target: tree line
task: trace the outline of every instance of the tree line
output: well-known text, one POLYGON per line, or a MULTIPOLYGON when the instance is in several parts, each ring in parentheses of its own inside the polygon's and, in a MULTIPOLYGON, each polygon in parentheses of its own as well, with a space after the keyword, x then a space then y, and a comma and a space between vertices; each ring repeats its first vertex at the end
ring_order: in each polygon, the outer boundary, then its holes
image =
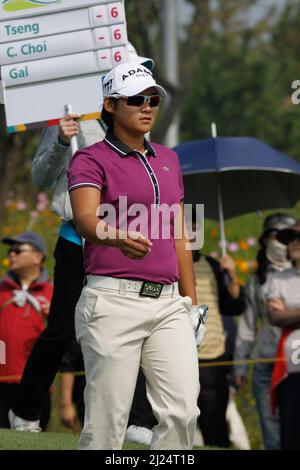
MULTIPOLYGON (((300 41, 300 0, 287 0, 283 9, 279 11, 275 5, 266 10, 264 15, 253 23, 250 13, 252 7, 262 2, 258 0, 187 0, 194 11, 191 20, 180 33, 180 82, 177 88, 164 78, 161 50, 162 9, 160 0, 151 0, 144 2, 137 0, 125 0, 129 37, 141 55, 152 57, 155 61, 155 74, 160 82, 167 88, 171 97, 168 107, 160 110, 159 125, 153 133, 153 139, 161 143, 175 113, 180 113, 181 120, 180 133, 182 141, 209 137, 211 121, 217 122, 219 136, 252 136, 262 139, 300 161, 300 107, 292 103, 292 83, 300 78, 300 68, 298 48, 300 41)), ((33 199, 36 194, 31 182, 30 171, 32 159, 38 142, 40 130, 7 135, 3 105, 0 109, 0 227, 3 217, 5 200, 8 192, 12 190, 33 199)))

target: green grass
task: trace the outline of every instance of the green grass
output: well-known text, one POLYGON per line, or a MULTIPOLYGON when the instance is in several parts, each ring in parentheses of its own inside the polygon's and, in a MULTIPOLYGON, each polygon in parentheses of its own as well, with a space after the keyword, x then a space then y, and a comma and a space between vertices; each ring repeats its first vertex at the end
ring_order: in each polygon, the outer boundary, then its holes
MULTIPOLYGON (((10 430, 2 430, 0 432, 0 450, 76 450, 78 438, 78 434, 68 433, 60 433, 48 432, 38 433, 22 432, 10 430)), ((144 450, 148 448, 146 446, 130 443, 125 443, 124 450, 144 450)))
POLYGON ((9 430, 0 430, 0 450, 75 450, 76 448, 78 436, 68 433, 37 433, 21 432, 9 430))
POLYGON ((244 389, 239 392, 235 394, 235 400, 237 404, 237 407, 242 418, 247 431, 252 451, 253 450, 260 450, 264 449, 262 435, 259 420, 259 416, 256 407, 255 401, 252 390, 253 386, 252 384, 253 366, 250 366, 248 372, 247 383, 244 389))
MULTIPOLYGON (((37 433, 23 432, 0 429, 0 451, 3 450, 76 450, 78 438, 78 434, 68 433, 57 433, 51 432, 37 433)), ((147 446, 131 443, 125 443, 122 450, 147 450, 147 446)), ((194 450, 221 450, 220 448, 208 447, 198 448, 196 446, 194 450)))

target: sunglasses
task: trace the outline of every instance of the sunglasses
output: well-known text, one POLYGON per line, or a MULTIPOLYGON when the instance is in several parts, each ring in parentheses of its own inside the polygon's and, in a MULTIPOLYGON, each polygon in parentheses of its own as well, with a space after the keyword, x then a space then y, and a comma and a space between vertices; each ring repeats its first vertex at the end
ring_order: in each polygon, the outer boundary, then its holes
POLYGON ((128 106, 140 107, 141 106, 145 103, 149 104, 150 107, 155 107, 159 106, 161 99, 162 98, 158 95, 144 96, 146 95, 134 95, 136 96, 126 97, 122 97, 126 102, 128 106))
POLYGON ((289 236, 289 243, 296 241, 300 241, 300 232, 295 232, 289 236))
POLYGON ((17 248, 18 247, 13 248, 13 247, 8 250, 8 255, 12 254, 10 253, 16 253, 14 254, 18 255, 24 252, 32 252, 36 250, 32 250, 17 248))

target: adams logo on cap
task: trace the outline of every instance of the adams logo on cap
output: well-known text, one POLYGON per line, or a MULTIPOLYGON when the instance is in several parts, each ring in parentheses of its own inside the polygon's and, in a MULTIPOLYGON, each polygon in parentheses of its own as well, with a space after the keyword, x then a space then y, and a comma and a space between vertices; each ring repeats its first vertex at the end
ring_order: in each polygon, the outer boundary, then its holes
POLYGON ((128 78, 134 76, 134 74, 137 78, 144 77, 152 76, 152 74, 150 70, 146 68, 143 67, 143 68, 138 67, 138 68, 130 70, 125 74, 122 75, 122 78, 123 82, 128 78))

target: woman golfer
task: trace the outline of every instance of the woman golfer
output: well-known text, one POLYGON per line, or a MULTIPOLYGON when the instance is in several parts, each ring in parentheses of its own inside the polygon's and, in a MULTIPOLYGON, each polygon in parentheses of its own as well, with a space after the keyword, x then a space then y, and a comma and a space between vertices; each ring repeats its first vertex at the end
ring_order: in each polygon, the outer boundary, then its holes
POLYGON ((161 99, 167 92, 156 83, 151 72, 145 67, 136 63, 124 63, 117 66, 103 78, 103 118, 108 125, 108 131, 104 140, 77 152, 69 168, 69 189, 77 232, 85 239, 84 261, 87 280, 76 308, 75 320, 77 337, 83 352, 87 383, 85 391, 85 423, 79 442, 79 449, 118 449, 122 446, 140 365, 146 378, 148 398, 157 421, 150 449, 192 449, 198 414, 197 399, 199 388, 197 349, 190 308, 197 303, 195 294, 192 258, 185 235, 175 237, 175 231, 183 226, 183 182, 177 155, 166 147, 148 142, 144 136, 153 128, 161 99))

